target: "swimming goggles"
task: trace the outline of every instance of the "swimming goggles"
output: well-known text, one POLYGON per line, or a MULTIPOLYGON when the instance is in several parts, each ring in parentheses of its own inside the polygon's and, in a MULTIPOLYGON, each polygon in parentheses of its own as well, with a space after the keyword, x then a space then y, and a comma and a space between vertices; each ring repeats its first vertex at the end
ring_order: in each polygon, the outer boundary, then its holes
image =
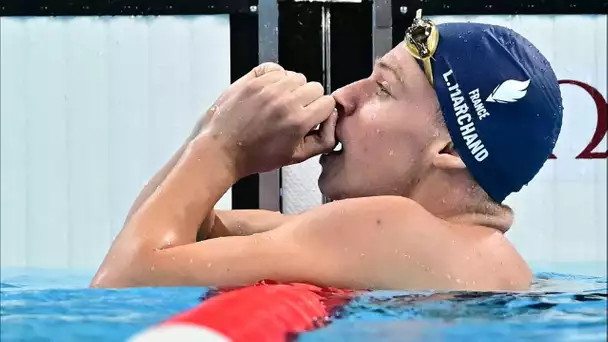
POLYGON ((439 41, 439 34, 437 26, 429 19, 422 19, 422 10, 419 9, 411 26, 406 31, 404 41, 406 47, 410 54, 416 58, 422 61, 425 74, 431 85, 434 85, 433 75, 431 61, 432 58, 437 49, 439 41))

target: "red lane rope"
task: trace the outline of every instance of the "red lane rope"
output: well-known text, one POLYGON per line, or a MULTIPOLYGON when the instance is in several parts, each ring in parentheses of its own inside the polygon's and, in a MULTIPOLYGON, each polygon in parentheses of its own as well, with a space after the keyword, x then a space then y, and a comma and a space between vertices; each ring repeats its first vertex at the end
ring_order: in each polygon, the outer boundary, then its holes
POLYGON ((296 334, 324 326, 333 312, 340 309, 352 299, 356 292, 331 288, 321 288, 313 285, 296 283, 282 284, 269 281, 264 281, 252 286, 220 290, 220 294, 207 299, 196 307, 174 316, 162 323, 135 336, 129 341, 137 342, 167 341, 171 339, 182 341, 253 342, 281 342, 288 341, 296 334))

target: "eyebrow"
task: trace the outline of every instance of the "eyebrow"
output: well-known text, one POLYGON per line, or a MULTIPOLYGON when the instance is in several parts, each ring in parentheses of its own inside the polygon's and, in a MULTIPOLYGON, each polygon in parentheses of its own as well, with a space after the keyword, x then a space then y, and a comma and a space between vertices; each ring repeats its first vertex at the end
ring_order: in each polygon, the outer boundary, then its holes
POLYGON ((397 82, 400 86, 404 86, 403 77, 399 74, 398 69, 385 61, 379 59, 379 60, 376 61, 375 65, 380 68, 389 70, 394 76, 396 78, 397 82))

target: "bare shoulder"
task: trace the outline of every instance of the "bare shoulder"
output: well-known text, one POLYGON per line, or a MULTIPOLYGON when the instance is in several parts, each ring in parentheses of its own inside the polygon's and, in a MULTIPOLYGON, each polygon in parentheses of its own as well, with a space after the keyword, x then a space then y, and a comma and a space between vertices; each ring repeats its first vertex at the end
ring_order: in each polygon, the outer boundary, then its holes
POLYGON ((356 225, 363 227, 373 224, 381 225, 384 223, 401 223, 405 220, 408 221, 414 218, 433 218, 422 206, 410 199, 398 196, 375 196, 373 197, 367 197, 347 199, 329 203, 313 209, 301 215, 299 219, 306 221, 318 219, 329 220, 338 220, 341 222, 347 222, 356 221, 362 223, 356 225))
POLYGON ((379 196, 338 201, 318 207, 303 214, 288 223, 282 233, 288 232, 290 237, 307 245, 325 260, 331 260, 335 271, 344 274, 357 274, 356 278, 339 278, 334 281, 350 287, 386 289, 451 289, 498 290, 525 289, 530 279, 530 274, 525 263, 501 232, 481 227, 454 226, 434 216, 416 202, 406 198, 394 196, 379 196))
MULTIPOLYGON (((416 284, 426 285, 425 278, 415 275, 423 270, 421 261, 429 254, 424 242, 432 239, 433 235, 429 229, 420 229, 420 227, 433 225, 433 217, 416 203, 406 198, 389 196, 376 197, 359 198, 337 201, 316 208, 298 216, 272 234, 282 241, 293 241, 307 250, 310 254, 314 254, 318 269, 325 269, 323 279, 330 279, 331 286, 342 286, 351 288, 398 289, 414 288, 416 284)), ((435 254, 437 249, 428 245, 435 254)))
POLYGON ((332 240, 338 238, 344 243, 358 244, 364 242, 382 242, 383 239, 387 239, 392 235, 404 236, 409 231, 414 230, 425 222, 430 223, 434 217, 418 204, 407 198, 395 196, 374 196, 376 197, 353 198, 332 202, 318 207, 299 215, 288 223, 289 229, 292 233, 300 235, 319 237, 332 240))

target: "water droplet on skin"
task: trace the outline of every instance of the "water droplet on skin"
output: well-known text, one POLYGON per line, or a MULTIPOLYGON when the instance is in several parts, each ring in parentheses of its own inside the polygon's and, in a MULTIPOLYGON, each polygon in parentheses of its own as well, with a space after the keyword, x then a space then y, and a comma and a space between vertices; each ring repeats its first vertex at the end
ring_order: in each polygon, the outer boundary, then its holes
POLYGON ((344 249, 344 252, 348 252, 348 248, 346 246, 344 249))
POLYGON ((150 270, 153 271, 155 270, 155 266, 151 266, 150 270))
POLYGON ((212 265, 212 263, 207 263, 207 267, 210 268, 212 265))
POLYGON ((389 156, 393 156, 394 155, 394 151, 392 150, 393 149, 389 150, 389 156))
POLYGON ((470 260, 470 258, 471 257, 467 256, 466 255, 465 260, 470 260))
POLYGON ((398 248, 397 250, 396 248, 394 252, 396 253, 394 254, 396 254, 400 253, 399 252, 398 248))
POLYGON ((174 257, 173 255, 172 260, 176 260, 175 255, 174 257))
POLYGON ((405 257, 409 259, 411 258, 409 254, 404 254, 404 258, 405 257))
POLYGON ((455 281, 460 284, 461 282, 462 284, 462 280, 458 278, 456 278, 455 281))
POLYGON ((362 253, 361 252, 360 257, 364 257, 365 255, 366 254, 362 253))
POLYGON ((190 258, 189 263, 193 263, 193 259, 191 259, 190 258))
POLYGON ((446 274, 446 278, 448 279, 452 279, 452 276, 450 274, 446 274))

